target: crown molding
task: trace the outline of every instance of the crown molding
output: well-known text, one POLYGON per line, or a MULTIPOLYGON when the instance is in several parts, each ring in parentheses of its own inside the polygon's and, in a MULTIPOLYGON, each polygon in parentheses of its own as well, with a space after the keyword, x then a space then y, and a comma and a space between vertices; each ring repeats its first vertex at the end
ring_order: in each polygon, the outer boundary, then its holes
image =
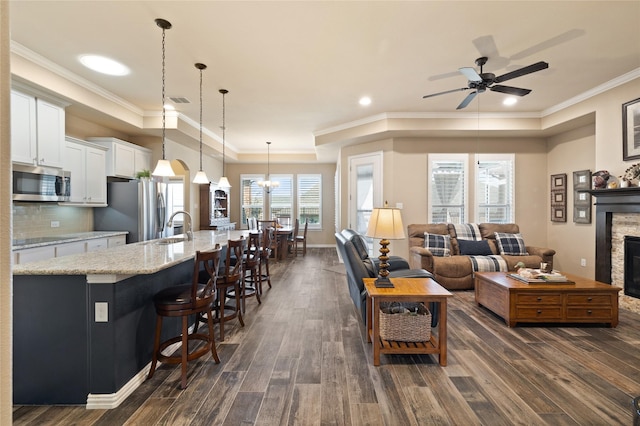
POLYGON ((640 78, 640 67, 600 85, 565 101, 542 111, 541 117, 545 117, 577 104, 605 92, 636 79, 640 78))

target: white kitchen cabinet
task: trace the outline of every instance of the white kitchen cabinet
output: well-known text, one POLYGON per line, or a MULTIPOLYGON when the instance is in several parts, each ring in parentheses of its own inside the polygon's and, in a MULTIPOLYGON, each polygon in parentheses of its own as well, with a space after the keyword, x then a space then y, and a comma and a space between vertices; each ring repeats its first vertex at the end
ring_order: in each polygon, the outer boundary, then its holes
POLYGON ((111 176, 123 178, 135 178, 136 173, 144 169, 150 169, 151 157, 151 150, 131 143, 114 138, 88 138, 88 141, 98 144, 107 148, 107 153, 106 170, 107 176, 111 176))
POLYGON ((151 165, 152 158, 151 151, 143 148, 135 149, 134 156, 134 175, 144 170, 151 170, 152 164, 151 165))
POLYGON ((86 245, 86 250, 87 252, 91 252, 103 249, 108 248, 108 238, 96 238, 98 239, 93 239, 87 240, 86 245))
POLYGON ((19 250, 14 251, 14 263, 19 264, 37 261, 40 260, 44 260, 56 257, 56 247, 52 245, 47 246, 37 247, 19 250))
POLYGON ((107 148, 102 146, 86 142, 78 139, 67 137, 65 144, 65 153, 64 168, 71 172, 71 193, 69 203, 74 205, 81 204, 89 206, 102 205, 106 204, 107 200, 106 193, 107 182, 106 177, 106 156, 107 148))
POLYGON ((108 246, 109 248, 114 247, 126 245, 126 235, 118 235, 120 236, 109 237, 108 240, 108 246))
POLYGON ((73 242, 58 244, 55 245, 55 257, 59 257, 64 256, 75 254, 84 253, 86 252, 86 241, 77 241, 73 242))
POLYGON ((63 107, 37 97, 17 91, 11 91, 11 135, 12 161, 26 164, 62 168, 63 164, 65 122, 65 111, 63 107))

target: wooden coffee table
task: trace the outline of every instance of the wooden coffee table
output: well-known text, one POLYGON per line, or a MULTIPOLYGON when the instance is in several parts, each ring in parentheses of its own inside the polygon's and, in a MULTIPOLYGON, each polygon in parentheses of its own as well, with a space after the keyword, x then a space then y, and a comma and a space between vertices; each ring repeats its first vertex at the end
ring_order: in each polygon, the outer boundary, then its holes
POLYGON ((485 307, 503 318, 510 328, 519 323, 605 323, 612 327, 616 327, 618 323, 618 293, 622 288, 569 274, 565 274, 573 283, 542 283, 528 284, 509 277, 506 272, 476 272, 475 277, 475 299, 477 304, 485 307))
POLYGON ((395 288, 381 288, 375 287, 375 278, 366 278, 363 280, 367 291, 366 308, 367 316, 366 320, 367 326, 367 342, 373 342, 373 364, 377 367, 380 363, 380 354, 438 354, 440 366, 446 366, 447 362, 447 298, 453 295, 431 278, 390 278, 395 288), (379 333, 380 303, 393 301, 406 302, 423 302, 427 304, 434 301, 439 303, 439 313, 437 331, 437 340, 432 331, 430 340, 425 342, 406 342, 388 341, 381 339, 379 333))

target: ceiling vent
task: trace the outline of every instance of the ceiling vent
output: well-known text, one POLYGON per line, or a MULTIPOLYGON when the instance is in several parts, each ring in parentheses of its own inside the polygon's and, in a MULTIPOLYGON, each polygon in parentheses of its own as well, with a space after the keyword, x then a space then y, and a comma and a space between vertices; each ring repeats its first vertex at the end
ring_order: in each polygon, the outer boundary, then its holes
POLYGON ((191 103, 187 98, 183 97, 171 97, 169 98, 173 103, 178 104, 187 104, 191 103))

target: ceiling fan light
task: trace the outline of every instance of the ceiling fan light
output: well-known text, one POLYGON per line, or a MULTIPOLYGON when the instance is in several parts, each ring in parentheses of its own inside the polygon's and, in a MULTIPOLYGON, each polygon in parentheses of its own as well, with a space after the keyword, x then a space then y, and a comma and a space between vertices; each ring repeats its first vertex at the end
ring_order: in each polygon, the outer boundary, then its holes
POLYGON ((153 172, 152 171, 152 175, 157 176, 167 177, 171 177, 175 176, 175 174, 172 168, 169 160, 163 159, 164 160, 159 160, 153 172))
POLYGON ((196 174, 193 180, 193 183, 198 184, 208 184, 210 183, 208 178, 206 174, 203 170, 199 170, 196 174))
POLYGON ((511 106, 516 104, 518 102, 517 98, 513 97, 508 97, 504 99, 503 104, 503 105, 507 106, 511 106))

